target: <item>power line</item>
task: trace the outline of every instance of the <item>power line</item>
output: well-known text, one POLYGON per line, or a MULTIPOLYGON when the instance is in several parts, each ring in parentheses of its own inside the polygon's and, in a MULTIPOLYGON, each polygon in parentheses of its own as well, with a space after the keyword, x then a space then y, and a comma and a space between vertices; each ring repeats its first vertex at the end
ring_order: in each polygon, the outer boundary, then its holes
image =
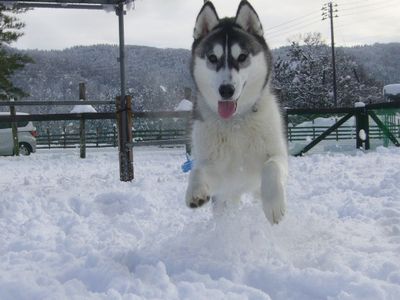
POLYGON ((278 32, 274 32, 270 35, 269 36, 267 32, 266 35, 270 38, 272 38, 280 36, 285 34, 294 32, 299 30, 300 29, 307 27, 310 25, 314 24, 319 23, 322 21, 320 20, 315 20, 315 21, 304 24, 294 28, 292 28, 288 30, 278 32))
POLYGON ((392 3, 397 2, 399 1, 397 0, 391 0, 385 3, 383 2, 366 5, 359 5, 346 8, 340 10, 343 11, 349 11, 368 8, 378 9, 375 7, 387 7, 391 5, 392 3))
POLYGON ((373 5, 382 4, 387 1, 385 0, 380 0, 377 2, 372 1, 367 0, 357 0, 359 1, 355 1, 337 2, 340 7, 345 7, 357 5, 363 4, 366 5, 373 5), (373 2, 371 4, 371 1, 373 2))
POLYGON ((294 22, 298 20, 304 19, 308 19, 309 17, 318 13, 320 11, 315 11, 315 10, 309 13, 295 18, 286 22, 284 22, 280 24, 273 26, 274 27, 270 27, 265 31, 267 32, 272 31, 276 31, 272 29, 283 27, 288 27, 284 25, 286 25, 294 22))
POLYGON ((389 7, 390 6, 386 5, 384 6, 378 7, 366 9, 365 10, 361 9, 356 11, 357 12, 351 13, 349 13, 341 15, 343 17, 345 17, 350 16, 363 14, 368 13, 382 9, 389 7))

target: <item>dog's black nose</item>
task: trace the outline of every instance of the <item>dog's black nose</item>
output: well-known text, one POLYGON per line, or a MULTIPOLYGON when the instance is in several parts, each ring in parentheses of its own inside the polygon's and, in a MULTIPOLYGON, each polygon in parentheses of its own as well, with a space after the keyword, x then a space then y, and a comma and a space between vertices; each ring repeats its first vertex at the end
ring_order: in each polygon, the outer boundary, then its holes
POLYGON ((222 98, 225 99, 230 99, 233 95, 235 91, 235 89, 233 85, 231 84, 224 84, 219 87, 219 92, 222 98))

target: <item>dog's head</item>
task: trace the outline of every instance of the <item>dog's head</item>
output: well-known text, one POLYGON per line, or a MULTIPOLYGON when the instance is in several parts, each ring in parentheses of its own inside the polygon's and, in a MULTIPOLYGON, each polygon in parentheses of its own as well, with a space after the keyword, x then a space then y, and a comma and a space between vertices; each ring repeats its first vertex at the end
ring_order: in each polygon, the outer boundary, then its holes
POLYGON ((257 14, 251 5, 246 1, 241 1, 235 18, 225 18, 220 20, 212 3, 208 1, 203 6, 196 20, 194 31, 194 40, 192 48, 192 60, 191 71, 198 89, 208 106, 223 119, 228 119, 236 115, 243 114, 251 110, 258 100, 270 77, 271 65, 271 55, 263 36, 263 31, 261 23, 257 14))

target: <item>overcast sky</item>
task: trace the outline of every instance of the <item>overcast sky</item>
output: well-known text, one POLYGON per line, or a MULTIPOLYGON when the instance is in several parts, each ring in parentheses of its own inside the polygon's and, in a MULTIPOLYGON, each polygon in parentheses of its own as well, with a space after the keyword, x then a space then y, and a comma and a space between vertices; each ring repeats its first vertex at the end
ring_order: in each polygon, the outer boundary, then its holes
MULTIPOLYGON (((118 44, 118 20, 115 14, 102 11, 72 10, 66 9, 36 9, 19 16, 26 23, 25 34, 13 46, 23 49, 62 49, 77 45, 118 44)), ((192 33, 195 19, 199 10, 203 4, 203 0, 135 0, 135 10, 128 11, 125 20, 125 34, 126 44, 153 46, 163 48, 190 48, 192 40, 192 33)), ((400 0, 337 0, 338 18, 334 18, 336 44, 346 46, 364 44, 400 42, 400 24, 398 18, 400 10, 400 0)), ((330 42, 329 20, 321 21, 321 8, 327 0, 250 0, 260 17, 264 27, 266 40, 272 48, 288 44, 288 39, 292 39, 301 33, 314 32, 321 32, 326 42, 330 42)), ((236 12, 239 0, 213 0, 220 17, 227 16, 233 16, 236 12)))

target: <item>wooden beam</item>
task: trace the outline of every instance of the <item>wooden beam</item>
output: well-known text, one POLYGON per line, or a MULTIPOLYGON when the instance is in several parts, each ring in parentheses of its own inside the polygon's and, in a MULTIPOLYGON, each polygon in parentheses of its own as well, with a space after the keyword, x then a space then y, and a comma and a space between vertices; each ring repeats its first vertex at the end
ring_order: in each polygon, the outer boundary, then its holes
MULTIPOLYGON (((13 120, 20 121, 51 121, 74 120, 80 120, 82 117, 87 120, 106 119, 116 119, 116 115, 115 112, 106 112, 102 113, 96 112, 98 113, 76 113, 54 114, 39 114, 21 115, 17 115, 13 117, 9 115, 0 115, 0 122, 12 122, 13 120)), ((187 118, 190 112, 179 111, 175 112, 171 112, 133 112, 134 116, 140 118, 187 118)))
POLYGON ((35 101, 18 101, 14 103, 15 102, 7 101, 0 101, 0 106, 8 106, 12 105, 17 106, 63 106, 82 105, 115 105, 115 101, 105 101, 89 100, 84 103, 80 101, 76 100, 56 101, 43 101, 37 100, 35 101))

